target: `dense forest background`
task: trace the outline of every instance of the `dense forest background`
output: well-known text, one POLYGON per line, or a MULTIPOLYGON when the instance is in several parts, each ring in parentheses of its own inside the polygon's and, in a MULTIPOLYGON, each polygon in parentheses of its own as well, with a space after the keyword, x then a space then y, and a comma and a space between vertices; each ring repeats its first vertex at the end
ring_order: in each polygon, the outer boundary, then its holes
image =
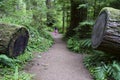
POLYGON ((67 43, 67 46, 69 49, 78 53, 85 53, 90 55, 92 55, 85 58, 84 61, 85 66, 87 67, 96 80, 120 80, 120 63, 119 58, 113 55, 109 55, 106 53, 92 49, 91 44, 91 39, 92 29, 95 21, 100 11, 103 7, 112 7, 118 9, 120 9, 120 0, 0 0, 0 22, 3 23, 7 23, 26 26, 25 27, 29 30, 30 37, 29 41, 28 46, 24 54, 14 59, 8 58, 7 56, 3 55, 0 56, 0 60, 1 64, 0 63, 1 70, 0 74, 1 76, 5 75, 0 79, 7 80, 11 80, 9 79, 17 80, 17 78, 21 78, 22 79, 26 76, 26 80, 31 79, 32 75, 22 72, 18 72, 24 67, 20 65, 22 64, 23 65, 33 57, 33 52, 41 52, 46 50, 53 44, 53 40, 49 33, 53 31, 54 27, 58 27, 59 33, 63 34, 67 43), (22 74, 18 76, 18 73, 22 74))

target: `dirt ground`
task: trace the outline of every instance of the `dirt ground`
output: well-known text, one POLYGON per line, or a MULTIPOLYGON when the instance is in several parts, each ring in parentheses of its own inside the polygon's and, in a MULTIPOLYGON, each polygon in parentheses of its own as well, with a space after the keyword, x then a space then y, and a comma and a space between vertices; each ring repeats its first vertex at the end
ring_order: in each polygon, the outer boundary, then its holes
POLYGON ((63 40, 62 42, 62 35, 59 34, 55 36, 53 35, 55 42, 55 44, 50 48, 48 52, 41 53, 43 54, 41 55, 37 53, 35 54, 35 58, 26 66, 25 71, 29 72, 30 73, 35 75, 33 80, 93 80, 87 69, 84 67, 83 62, 83 55, 81 54, 77 54, 70 51, 66 48, 66 44, 63 40))

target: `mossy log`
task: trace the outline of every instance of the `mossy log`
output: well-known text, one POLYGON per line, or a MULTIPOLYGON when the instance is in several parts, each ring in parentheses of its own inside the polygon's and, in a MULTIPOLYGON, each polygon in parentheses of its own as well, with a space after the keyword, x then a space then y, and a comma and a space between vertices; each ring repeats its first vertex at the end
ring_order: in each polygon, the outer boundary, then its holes
POLYGON ((93 29, 92 40, 92 47, 95 49, 101 50, 108 53, 116 54, 120 54, 120 10, 108 7, 106 7, 102 9, 97 19, 93 29))
POLYGON ((21 26, 16 25, 12 24, 0 23, 0 52, 1 54, 5 54, 10 57, 15 57, 23 53, 26 47, 28 42, 29 36, 27 29, 21 26))

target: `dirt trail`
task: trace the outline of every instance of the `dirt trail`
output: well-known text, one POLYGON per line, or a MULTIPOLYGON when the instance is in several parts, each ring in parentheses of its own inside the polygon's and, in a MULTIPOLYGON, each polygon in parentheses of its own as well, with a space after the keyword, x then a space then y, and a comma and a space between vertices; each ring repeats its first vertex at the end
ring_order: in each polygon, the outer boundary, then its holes
POLYGON ((69 51, 66 47, 65 41, 64 43, 61 38, 63 37, 60 34, 56 36, 53 36, 55 40, 55 44, 51 47, 49 51, 42 54, 42 58, 39 54, 35 54, 35 57, 30 64, 28 64, 26 69, 28 70, 26 71, 32 74, 35 74, 34 79, 35 80, 93 80, 89 73, 86 69, 83 64, 83 55, 74 53, 69 51))

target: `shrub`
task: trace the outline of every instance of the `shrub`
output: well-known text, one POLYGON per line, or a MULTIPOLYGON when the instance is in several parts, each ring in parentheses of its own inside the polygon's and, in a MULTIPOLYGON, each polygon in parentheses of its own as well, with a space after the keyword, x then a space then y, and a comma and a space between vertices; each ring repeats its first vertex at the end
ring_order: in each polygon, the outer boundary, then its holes
POLYGON ((91 39, 84 39, 80 40, 76 38, 73 37, 71 38, 67 41, 67 46, 70 50, 81 53, 92 53, 93 51, 93 49, 91 47, 91 39))

